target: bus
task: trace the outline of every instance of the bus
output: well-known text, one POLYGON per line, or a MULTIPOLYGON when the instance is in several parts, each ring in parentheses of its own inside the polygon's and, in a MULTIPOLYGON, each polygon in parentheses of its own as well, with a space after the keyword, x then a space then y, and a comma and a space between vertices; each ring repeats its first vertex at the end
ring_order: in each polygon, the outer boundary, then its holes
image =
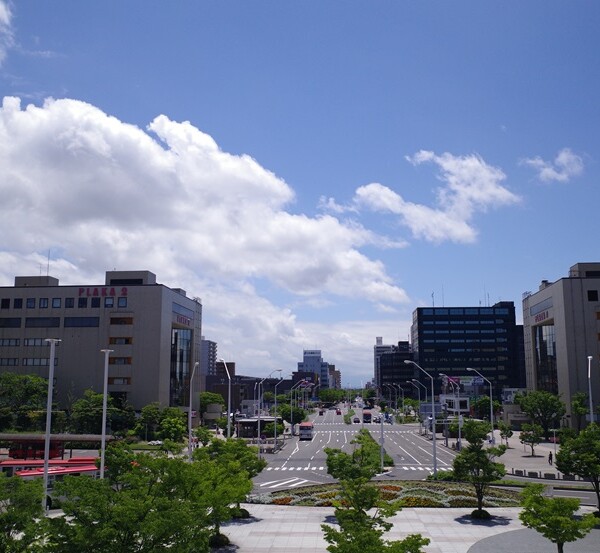
POLYGON ((313 434, 314 426, 312 422, 302 422, 299 426, 299 440, 312 440, 313 434))
MULTIPOLYGON (((13 442, 10 447, 8 453, 9 457, 17 459, 43 459, 45 451, 45 440, 22 440, 13 442)), ((64 454, 64 448, 63 443, 52 440, 50 441, 49 456, 51 458, 62 457, 64 454)))
MULTIPOLYGON (((9 477, 13 476, 18 472, 41 469, 43 470, 44 464, 44 459, 29 459, 23 460, 5 459, 0 462, 0 472, 5 474, 9 477)), ((85 465, 92 465, 96 463, 97 458, 93 457, 72 457, 67 459, 49 459, 48 464, 49 468, 64 467, 75 467, 85 465)))
POLYGON ((363 410, 362 416, 363 418, 363 423, 371 423, 372 419, 372 415, 370 410, 363 410))

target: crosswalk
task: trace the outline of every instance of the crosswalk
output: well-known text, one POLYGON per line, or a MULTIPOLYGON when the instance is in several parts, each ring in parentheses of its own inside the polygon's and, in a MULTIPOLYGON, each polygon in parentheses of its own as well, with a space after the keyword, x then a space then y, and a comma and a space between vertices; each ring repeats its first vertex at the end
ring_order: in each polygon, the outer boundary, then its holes
MULTIPOLYGON (((296 467, 293 466, 289 467, 267 467, 265 471, 279 471, 283 472, 288 471, 288 472, 299 471, 310 471, 317 472, 326 470, 326 466, 298 466, 296 467)), ((402 465, 393 467, 395 470, 414 471, 428 472, 433 473, 433 467, 424 465, 402 465)), ((451 470, 451 467, 438 467, 439 471, 451 470)))

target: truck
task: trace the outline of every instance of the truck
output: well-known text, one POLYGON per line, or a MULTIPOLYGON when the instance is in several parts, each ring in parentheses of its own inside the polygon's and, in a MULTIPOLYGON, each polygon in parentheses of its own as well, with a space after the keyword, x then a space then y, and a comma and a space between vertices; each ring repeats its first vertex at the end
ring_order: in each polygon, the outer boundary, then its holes
POLYGON ((372 419, 372 415, 370 410, 363 410, 362 416, 363 418, 363 423, 371 423, 372 419))

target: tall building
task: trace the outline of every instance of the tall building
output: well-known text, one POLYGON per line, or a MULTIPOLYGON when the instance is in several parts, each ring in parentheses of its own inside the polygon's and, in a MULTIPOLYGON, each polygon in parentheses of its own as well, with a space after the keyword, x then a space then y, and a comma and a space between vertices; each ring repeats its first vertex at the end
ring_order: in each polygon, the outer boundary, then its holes
POLYGON ((216 369, 217 361, 217 343, 202 337, 201 340, 201 355, 200 366, 203 374, 207 376, 216 374, 217 368, 216 369))
MULTIPOLYGON (((90 388, 99 393, 103 392, 105 355, 99 350, 110 349, 108 360, 108 392, 115 400, 128 403, 138 410, 152 402, 158 402, 163 406, 188 407, 191 375, 194 364, 200 360, 202 306, 199 298, 189 298, 184 290, 170 288, 156 282, 156 275, 148 271, 107 271, 104 284, 60 285, 55 277, 16 277, 14 287, 0 287, 0 372, 10 371, 21 374, 33 374, 48 378, 50 348, 45 340, 51 338, 60 340, 55 349, 55 400, 64 408, 90 388)), ((202 386, 202 380, 196 372, 192 381, 195 404, 202 386)))
POLYGON ((380 381, 378 385, 381 394, 390 397, 417 397, 416 392, 413 385, 406 381, 413 379, 414 367, 405 363, 405 360, 412 360, 412 355, 408 341, 399 341, 397 346, 391 346, 391 349, 382 353, 379 357, 379 367, 380 381))
MULTIPOLYGON (((503 388, 522 388, 525 380, 522 344, 522 326, 516 324, 514 302, 500 302, 490 307, 445 307, 417 308, 413 313, 413 321, 411 331, 414 360, 434 377, 434 387, 436 395, 443 389, 440 374, 445 374, 468 389, 474 388, 487 389, 487 383, 473 372, 468 372, 467 368, 474 368, 492 383, 494 397, 498 399, 503 388)), ((429 387, 431 381, 413 365, 414 377, 429 387)))
POLYGON ((297 371, 316 374, 322 390, 330 387, 329 378, 329 364, 322 359, 321 350, 303 350, 303 361, 298 363, 297 371))
POLYGON ((577 263, 570 268, 569 276, 553 282, 543 280, 537 292, 523 294, 523 314, 527 389, 545 390, 559 395, 567 407, 567 415, 571 416, 571 397, 578 392, 587 393, 592 384, 592 399, 596 397, 596 405, 600 400, 600 375, 598 370, 600 351, 600 263, 577 263))
POLYGON ((380 359, 382 354, 393 351, 394 346, 390 344, 390 345, 383 344, 383 337, 376 337, 376 343, 374 347, 374 382, 376 386, 381 387, 382 385, 382 381, 380 375, 380 359))

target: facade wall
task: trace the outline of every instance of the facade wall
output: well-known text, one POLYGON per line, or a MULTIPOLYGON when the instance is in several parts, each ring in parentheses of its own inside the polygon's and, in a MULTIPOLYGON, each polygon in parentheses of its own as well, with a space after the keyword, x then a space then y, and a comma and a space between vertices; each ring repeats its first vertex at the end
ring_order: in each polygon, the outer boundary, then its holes
MULTIPOLYGON (((44 339, 57 337, 60 341, 56 348, 55 363, 56 400, 63 408, 82 395, 87 388, 102 393, 104 374, 104 348, 113 350, 109 355, 109 394, 126 401, 138 409, 151 402, 187 408, 189 401, 189 381, 193 363, 199 361, 202 311, 199 300, 187 298, 184 291, 156 284, 156 276, 147 271, 107 272, 105 284, 95 285, 60 286, 58 280, 51 277, 16 277, 14 287, 0 287, 0 371, 10 371, 22 374, 34 374, 47 378, 50 349, 44 339)), ((202 387, 202 379, 194 376, 194 403, 202 387)))
POLYGON ((600 376, 598 372, 600 349, 600 263, 579 263, 570 268, 569 276, 552 283, 543 280, 537 292, 525 294, 523 300, 523 313, 527 388, 533 390, 544 390, 559 394, 570 416, 571 397, 578 392, 588 393, 588 356, 592 357, 591 368, 592 398, 600 399, 600 376))

